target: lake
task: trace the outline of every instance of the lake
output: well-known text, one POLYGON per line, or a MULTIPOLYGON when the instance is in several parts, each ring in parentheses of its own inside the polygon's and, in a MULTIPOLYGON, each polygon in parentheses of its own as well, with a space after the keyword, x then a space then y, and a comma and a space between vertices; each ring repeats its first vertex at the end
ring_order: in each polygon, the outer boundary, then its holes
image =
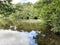
POLYGON ((35 31, 27 32, 22 31, 22 32, 17 31, 13 31, 9 29, 10 30, 5 30, 1 29, 0 32, 0 45, 36 45, 38 44, 34 41, 36 40, 32 38, 35 37, 36 37, 37 33, 35 31))

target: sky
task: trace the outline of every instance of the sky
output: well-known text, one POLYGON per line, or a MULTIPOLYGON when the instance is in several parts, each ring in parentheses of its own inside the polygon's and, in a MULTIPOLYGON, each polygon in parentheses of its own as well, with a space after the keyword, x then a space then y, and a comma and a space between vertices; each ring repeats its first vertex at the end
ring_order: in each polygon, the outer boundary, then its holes
POLYGON ((39 0, 13 0, 12 3, 15 4, 21 2, 21 3, 25 2, 29 2, 34 3, 38 1, 39 0))

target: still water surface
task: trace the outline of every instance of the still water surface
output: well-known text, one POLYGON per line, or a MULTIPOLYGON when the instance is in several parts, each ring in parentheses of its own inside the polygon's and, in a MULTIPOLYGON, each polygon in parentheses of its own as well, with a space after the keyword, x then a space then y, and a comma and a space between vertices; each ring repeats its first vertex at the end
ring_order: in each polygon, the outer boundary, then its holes
POLYGON ((37 33, 36 31, 26 32, 22 31, 22 32, 17 31, 7 30, 0 29, 0 45, 36 45, 38 44, 34 41, 36 40, 32 38, 35 37, 36 37, 37 33))

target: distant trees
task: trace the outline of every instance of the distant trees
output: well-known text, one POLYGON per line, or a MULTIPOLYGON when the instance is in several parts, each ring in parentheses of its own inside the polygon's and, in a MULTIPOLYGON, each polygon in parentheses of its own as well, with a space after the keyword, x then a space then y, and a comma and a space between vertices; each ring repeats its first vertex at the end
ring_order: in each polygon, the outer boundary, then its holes
MULTIPOLYGON (((0 3, 0 23, 3 24, 2 22, 6 22, 6 21, 9 22, 10 21, 14 23, 15 25, 16 20, 18 24, 20 20, 23 19, 39 19, 45 21, 45 24, 49 25, 53 27, 51 30, 55 32, 56 32, 60 31, 60 15, 59 17, 60 13, 60 0, 56 1, 58 0, 41 0, 35 3, 36 4, 29 3, 31 2, 26 3, 22 3, 12 4, 11 3, 12 0, 2 0, 4 1, 1 0, 0 3)), ((7 24, 8 23, 6 23, 6 24, 7 24)))
POLYGON ((4 1, 0 1, 1 2, 0 5, 0 27, 7 27, 7 24, 9 28, 10 25, 15 25, 20 22, 21 19, 33 19, 36 15, 37 17, 37 13, 35 8, 34 10, 33 4, 29 2, 30 3, 21 3, 13 4, 9 3, 13 0, 2 0, 4 1), (3 24, 3 22, 4 22, 4 23, 3 24))
POLYGON ((36 16, 38 16, 38 12, 37 14, 36 9, 35 10, 32 3, 25 3, 21 4, 23 3, 19 3, 15 5, 16 9, 15 7, 15 13, 13 13, 9 16, 11 17, 11 16, 17 20, 24 19, 30 19, 28 18, 32 19, 36 16))

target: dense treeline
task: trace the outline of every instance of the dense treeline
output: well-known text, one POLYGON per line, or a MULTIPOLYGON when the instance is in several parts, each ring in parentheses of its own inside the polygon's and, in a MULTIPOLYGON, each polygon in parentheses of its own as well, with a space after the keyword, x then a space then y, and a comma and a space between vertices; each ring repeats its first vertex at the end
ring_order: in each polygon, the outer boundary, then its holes
POLYGON ((59 17, 60 13, 60 0, 56 1, 58 0, 40 0, 34 4, 30 3, 31 2, 26 3, 22 3, 12 4, 11 1, 13 0, 8 0, 4 1, 0 1, 0 28, 1 28, 5 27, 4 28, 8 27, 8 29, 10 25, 15 25, 15 27, 18 23, 19 25, 19 23, 22 19, 25 20, 32 19, 36 19, 43 20, 42 24, 44 21, 45 23, 44 24, 48 25, 52 27, 51 30, 55 32, 59 32, 60 30, 60 15, 59 17))
POLYGON ((50 29, 56 32, 59 31, 60 31, 60 5, 59 7, 60 3, 59 4, 60 0, 56 1, 58 0, 40 0, 39 2, 34 5, 34 7, 38 9, 38 13, 40 17, 41 18, 46 21, 46 23, 52 26, 54 28, 50 29))

